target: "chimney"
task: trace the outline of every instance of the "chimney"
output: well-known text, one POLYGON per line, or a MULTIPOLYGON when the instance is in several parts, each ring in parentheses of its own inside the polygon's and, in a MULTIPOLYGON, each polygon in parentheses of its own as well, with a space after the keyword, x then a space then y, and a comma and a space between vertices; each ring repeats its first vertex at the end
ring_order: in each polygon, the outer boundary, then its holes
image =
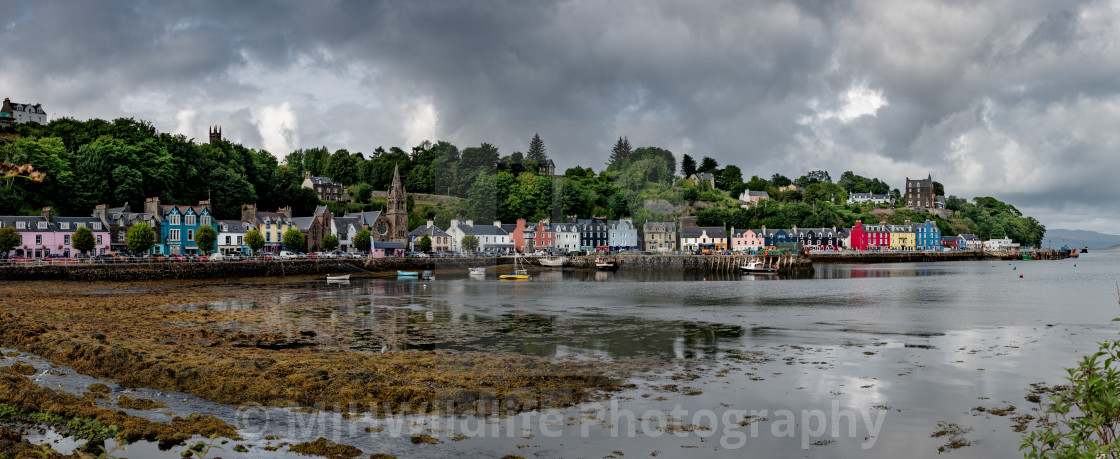
POLYGON ((256 213, 256 204, 247 204, 242 207, 241 221, 246 222, 256 223, 257 218, 256 213))
POLYGON ((473 228, 473 220, 469 220, 468 218, 465 223, 466 226, 469 226, 473 228))
POLYGON ((428 220, 426 223, 426 227, 428 228, 432 228, 434 226, 434 222, 432 220, 428 220))
POLYGON ((499 220, 495 220, 493 224, 495 225, 493 226, 500 228, 501 226, 501 221, 499 220))
POLYGON ((912 226, 911 221, 912 220, 906 219, 908 220, 904 220, 904 225, 910 227, 908 226, 912 226))
POLYGON ((96 205, 91 216, 99 219, 105 222, 107 219, 107 204, 100 204, 96 205))
POLYGON ((305 179, 308 180, 311 178, 311 172, 309 171, 305 171, 305 179))
POLYGON ((282 214, 289 219, 293 218, 292 217, 292 210, 290 206, 285 206, 287 207, 282 207, 278 209, 278 213, 282 214))
POLYGON ((199 201, 198 206, 200 207, 204 207, 209 208, 210 204, 210 200, 201 200, 203 201, 199 201))
POLYGON ((51 222, 52 212, 52 208, 49 206, 42 208, 42 217, 49 223, 51 222))

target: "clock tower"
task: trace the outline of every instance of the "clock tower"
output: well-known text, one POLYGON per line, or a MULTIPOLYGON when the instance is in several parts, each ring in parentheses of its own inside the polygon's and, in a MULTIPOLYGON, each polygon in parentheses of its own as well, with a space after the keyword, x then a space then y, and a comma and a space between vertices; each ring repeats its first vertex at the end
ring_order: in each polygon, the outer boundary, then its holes
POLYGON ((395 166, 392 183, 388 192, 385 216, 388 221, 388 231, 384 238, 388 241, 395 242, 407 243, 408 224, 407 219, 407 209, 406 192, 401 182, 399 174, 399 167, 395 166))

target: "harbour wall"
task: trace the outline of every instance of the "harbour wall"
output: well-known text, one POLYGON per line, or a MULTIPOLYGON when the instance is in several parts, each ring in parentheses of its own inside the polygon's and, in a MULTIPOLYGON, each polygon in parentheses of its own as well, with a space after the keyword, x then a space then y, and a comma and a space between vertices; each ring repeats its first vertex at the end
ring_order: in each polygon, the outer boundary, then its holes
POLYGON ((1069 252, 1062 250, 1044 250, 1035 252, 1006 251, 998 252, 985 251, 941 252, 837 252, 809 253, 808 257, 812 263, 829 263, 852 264, 883 263, 923 262, 956 261, 995 260, 1022 260, 1025 253, 1035 259, 1046 260, 1055 260, 1069 258, 1069 252))

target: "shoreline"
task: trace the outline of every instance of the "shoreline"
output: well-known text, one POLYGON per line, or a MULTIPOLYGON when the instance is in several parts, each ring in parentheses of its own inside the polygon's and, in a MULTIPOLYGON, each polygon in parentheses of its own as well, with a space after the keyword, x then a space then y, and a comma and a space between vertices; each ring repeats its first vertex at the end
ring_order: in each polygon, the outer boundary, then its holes
MULTIPOLYGON (((514 264, 514 257, 477 257, 455 258, 424 257, 414 258, 317 259, 299 260, 261 260, 210 262, 140 262, 134 263, 34 262, 0 265, 0 280, 17 281, 61 280, 66 281, 118 281, 227 278, 236 277, 283 277, 297 275, 322 275, 344 273, 375 273, 399 270, 439 270, 474 267, 490 267, 514 264)), ((799 256, 789 253, 778 255, 766 252, 759 254, 699 255, 651 255, 631 254, 615 255, 620 270, 677 270, 691 272, 731 273, 739 272, 739 267, 750 261, 760 261, 767 265, 778 264, 782 274, 802 275, 812 273, 814 264, 855 264, 994 260, 1022 260, 1024 252, 843 252, 813 253, 799 256)), ((595 255, 568 257, 568 268, 594 270, 595 255)), ((1056 250, 1036 252, 1041 260, 1056 260, 1068 258, 1068 253, 1056 250)), ((540 267, 540 257, 519 257, 524 265, 540 267)))

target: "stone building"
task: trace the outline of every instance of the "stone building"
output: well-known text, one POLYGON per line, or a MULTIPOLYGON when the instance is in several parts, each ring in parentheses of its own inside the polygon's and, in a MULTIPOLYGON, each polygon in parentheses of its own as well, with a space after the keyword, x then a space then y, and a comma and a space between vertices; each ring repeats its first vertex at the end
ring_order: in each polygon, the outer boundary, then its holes
POLYGON ((906 202, 906 207, 917 210, 922 210, 935 208, 935 195, 931 175, 927 175, 927 179, 918 179, 912 180, 906 177, 906 189, 903 198, 906 202))
POLYGON ((320 200, 327 201, 339 201, 343 199, 343 185, 332 182, 330 178, 324 177, 312 176, 310 171, 305 171, 305 179, 301 185, 304 188, 309 188, 315 191, 320 200))

